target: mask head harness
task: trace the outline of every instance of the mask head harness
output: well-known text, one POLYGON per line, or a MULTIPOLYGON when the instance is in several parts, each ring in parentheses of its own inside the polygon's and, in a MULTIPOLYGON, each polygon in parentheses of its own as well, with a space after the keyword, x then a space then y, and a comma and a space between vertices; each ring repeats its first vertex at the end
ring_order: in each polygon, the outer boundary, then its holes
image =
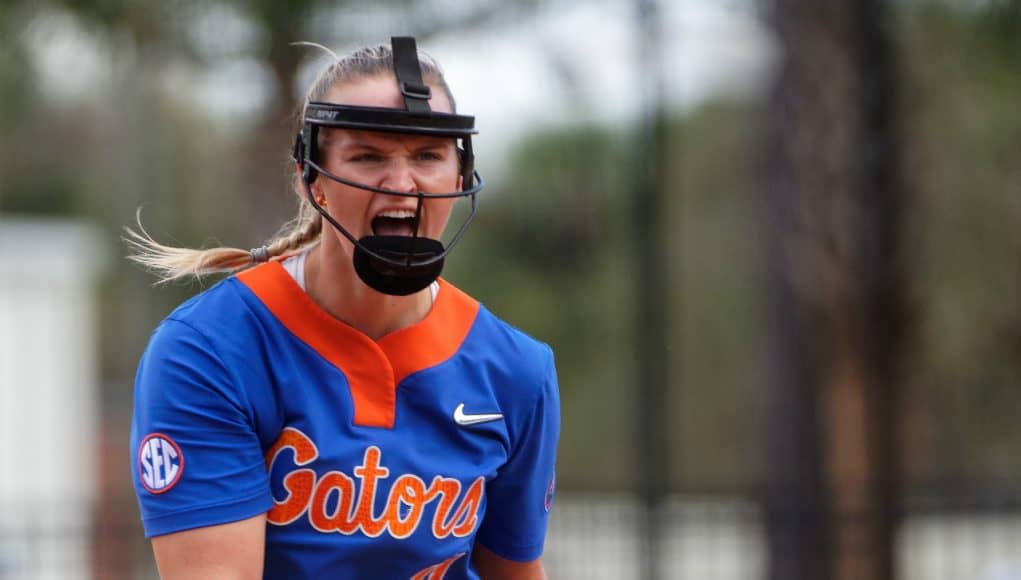
POLYGON ((355 106, 315 101, 307 102, 302 128, 296 138, 293 156, 301 171, 301 179, 307 199, 323 218, 354 244, 354 267, 361 280, 373 289, 386 294, 404 296, 424 289, 439 277, 447 254, 460 240, 477 211, 476 196, 485 183, 475 169, 471 138, 477 131, 474 127, 474 117, 432 111, 429 104, 432 89, 423 82, 415 40, 410 37, 392 37, 392 55, 395 77, 405 105, 405 109, 355 106), (405 134, 450 137, 460 141, 458 150, 462 191, 439 193, 397 191, 355 182, 338 176, 323 168, 318 162, 317 136, 321 126, 405 134), (320 175, 345 185, 382 194, 416 198, 417 202, 411 236, 391 235, 370 235, 357 239, 316 202, 310 186, 320 175), (418 236, 424 201, 429 199, 470 197, 471 211, 445 248, 442 241, 418 236))

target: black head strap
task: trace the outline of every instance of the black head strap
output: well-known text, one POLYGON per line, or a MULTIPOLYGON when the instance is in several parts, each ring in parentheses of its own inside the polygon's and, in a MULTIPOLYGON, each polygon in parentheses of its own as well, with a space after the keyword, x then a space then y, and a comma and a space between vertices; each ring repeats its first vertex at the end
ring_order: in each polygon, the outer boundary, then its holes
POLYGON ((403 96, 408 112, 416 114, 428 114, 432 111, 428 102, 431 97, 431 89, 423 82, 415 38, 411 37, 392 37, 392 55, 395 73, 398 85, 403 96))

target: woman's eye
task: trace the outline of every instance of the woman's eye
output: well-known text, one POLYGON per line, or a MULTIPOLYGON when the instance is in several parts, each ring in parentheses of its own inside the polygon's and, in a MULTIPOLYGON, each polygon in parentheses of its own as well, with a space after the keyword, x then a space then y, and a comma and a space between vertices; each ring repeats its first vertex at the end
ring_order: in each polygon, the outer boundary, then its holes
POLYGON ((382 160, 382 156, 372 153, 358 153, 360 154, 353 155, 350 159, 350 161, 357 162, 378 162, 382 160))
POLYGON ((442 160, 442 156, 438 153, 433 151, 423 151, 418 154, 419 160, 426 161, 437 161, 442 160))

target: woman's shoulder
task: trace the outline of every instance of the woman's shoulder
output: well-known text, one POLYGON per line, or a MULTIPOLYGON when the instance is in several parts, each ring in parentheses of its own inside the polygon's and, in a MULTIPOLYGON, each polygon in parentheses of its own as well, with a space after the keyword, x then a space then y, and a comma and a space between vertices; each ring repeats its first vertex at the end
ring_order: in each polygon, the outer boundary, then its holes
POLYGON ((491 311, 485 305, 481 305, 479 316, 481 323, 490 327, 489 340, 505 343, 504 346, 513 347, 511 351, 526 355, 537 356, 541 358, 552 355, 551 347, 546 343, 534 337, 514 324, 502 318, 491 311))
POLYGON ((551 375, 555 374, 553 350, 549 345, 492 312, 484 304, 480 304, 477 319, 469 337, 470 349, 488 359, 498 361, 500 366, 507 369, 510 374, 526 384, 542 385, 550 380, 551 375))
POLYGON ((211 286, 202 290, 176 307, 167 317, 168 319, 187 320, 196 320, 213 316, 224 309, 233 310, 244 308, 244 302, 240 296, 237 277, 232 275, 217 282, 211 286))
POLYGON ((214 342, 220 337, 235 335, 232 331, 245 324, 250 309, 243 296, 243 292, 236 278, 231 276, 202 291, 179 305, 164 318, 154 331, 153 339, 172 340, 182 335, 199 334, 207 341, 214 342))
POLYGON ((553 351, 549 345, 494 314, 484 306, 480 306, 478 317, 467 345, 466 353, 470 360, 486 369, 485 375, 489 380, 502 412, 509 417, 518 417, 513 422, 521 429, 520 421, 527 421, 537 413, 545 409, 555 414, 559 404, 559 389, 553 351))

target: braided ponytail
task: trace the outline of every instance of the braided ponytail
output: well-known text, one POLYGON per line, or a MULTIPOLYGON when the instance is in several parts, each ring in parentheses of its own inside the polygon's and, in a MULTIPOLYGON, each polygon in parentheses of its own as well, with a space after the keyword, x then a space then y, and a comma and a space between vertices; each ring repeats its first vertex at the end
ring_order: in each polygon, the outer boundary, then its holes
POLYGON ((308 201, 303 198, 298 216, 281 229, 281 233, 265 246, 267 254, 267 259, 295 252, 305 248, 317 242, 322 232, 322 215, 314 209, 308 201))
POLYGON ((200 278, 207 275, 221 273, 232 273, 262 262, 307 248, 318 241, 322 231, 322 218, 307 201, 303 200, 297 217, 283 227, 280 233, 264 246, 250 250, 227 247, 220 247, 205 249, 193 249, 168 246, 155 241, 144 228, 137 216, 138 231, 126 227, 124 239, 132 251, 128 258, 156 274, 161 284, 189 277, 200 278))

